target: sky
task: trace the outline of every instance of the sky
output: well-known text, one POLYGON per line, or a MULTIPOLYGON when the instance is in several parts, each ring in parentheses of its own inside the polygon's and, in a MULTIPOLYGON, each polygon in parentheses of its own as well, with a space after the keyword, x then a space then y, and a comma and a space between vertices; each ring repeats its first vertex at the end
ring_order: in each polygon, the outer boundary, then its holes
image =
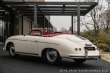
MULTIPOLYGON (((63 27, 67 29, 68 30, 71 25, 71 17, 69 16, 50 16, 50 20, 53 26, 54 26, 59 30, 63 27)), ((46 2, 51 1, 52 2, 56 2, 60 1, 61 2, 65 2, 70 1, 68 2, 73 2, 74 0, 45 0, 46 2)), ((81 26, 81 31, 85 30, 85 27, 83 26, 81 26)), ((77 29, 77 27, 75 27, 75 32, 77 29)), ((76 0, 75 1, 79 1, 80 0, 76 0)), ((104 0, 104 1, 105 1, 106 0, 104 0)))
MULTIPOLYGON (((50 18, 51 22, 53 25, 54 26, 59 30, 63 27, 67 29, 68 30, 71 25, 71 17, 69 16, 51 16, 50 18)), ((47 1, 52 1, 50 2, 54 1, 52 2, 58 1, 56 2, 61 1, 59 2, 63 1, 61 2, 67 1, 65 2, 70 1, 74 1, 72 0, 44 0, 47 1)))

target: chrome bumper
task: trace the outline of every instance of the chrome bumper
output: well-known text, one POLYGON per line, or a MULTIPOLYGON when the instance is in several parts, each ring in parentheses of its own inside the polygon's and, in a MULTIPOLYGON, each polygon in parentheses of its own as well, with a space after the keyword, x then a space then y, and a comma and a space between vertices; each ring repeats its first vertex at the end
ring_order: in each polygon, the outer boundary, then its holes
POLYGON ((75 59, 83 59, 92 60, 93 59, 94 60, 101 59, 101 56, 71 56, 68 58, 75 59))
POLYGON ((94 60, 101 59, 101 55, 88 56, 88 50, 85 49, 85 55, 83 56, 78 56, 70 55, 69 58, 74 59, 83 59, 92 60, 93 59, 94 60))

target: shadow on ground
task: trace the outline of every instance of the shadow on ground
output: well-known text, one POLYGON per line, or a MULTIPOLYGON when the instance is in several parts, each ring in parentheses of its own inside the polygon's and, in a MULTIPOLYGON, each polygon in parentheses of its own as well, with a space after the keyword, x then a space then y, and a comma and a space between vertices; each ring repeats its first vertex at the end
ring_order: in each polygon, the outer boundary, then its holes
MULTIPOLYGON (((64 69, 68 70, 73 69, 78 70, 82 69, 81 70, 87 69, 85 70, 110 70, 110 63, 100 59, 101 60, 89 60, 81 64, 75 63, 73 60, 69 59, 64 59, 57 65, 50 65, 45 62, 46 61, 41 58, 37 57, 27 56, 21 55, 15 58, 10 57, 8 56, 8 52, 5 52, 1 49, 4 47, 0 47, 0 73, 59 73, 59 70, 64 69)), ((108 72, 105 73, 110 73, 110 71, 108 72)), ((83 73, 85 72, 80 72, 83 73)))
MULTIPOLYGON (((82 63, 80 64, 76 63, 72 60, 68 59, 63 59, 58 65, 54 65, 54 68, 55 67, 63 68, 67 68, 71 69, 69 68, 80 69, 95 69, 99 67, 99 66, 93 64, 89 64, 85 62, 86 63, 82 63)), ((2 56, 1 58, 5 60, 9 60, 12 61, 10 60, 14 61, 18 61, 22 62, 20 61, 28 63, 29 65, 29 63, 33 63, 37 65, 37 64, 41 64, 42 66, 42 64, 50 66, 53 66, 53 65, 50 65, 46 63, 44 59, 38 57, 26 56, 23 55, 21 56, 14 58, 7 56, 2 56)))

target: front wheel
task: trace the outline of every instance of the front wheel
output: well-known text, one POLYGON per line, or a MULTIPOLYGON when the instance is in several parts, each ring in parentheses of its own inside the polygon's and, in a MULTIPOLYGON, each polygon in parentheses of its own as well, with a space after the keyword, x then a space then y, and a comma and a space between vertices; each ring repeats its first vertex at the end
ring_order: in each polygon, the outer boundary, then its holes
POLYGON ((86 61, 86 59, 72 59, 77 63, 82 63, 86 61))
POLYGON ((17 55, 15 52, 15 48, 14 44, 10 44, 9 47, 9 55, 12 57, 18 56, 17 55))
POLYGON ((57 50, 53 49, 48 49, 45 54, 45 58, 48 63, 51 64, 56 64, 60 62, 61 60, 61 58, 57 50))

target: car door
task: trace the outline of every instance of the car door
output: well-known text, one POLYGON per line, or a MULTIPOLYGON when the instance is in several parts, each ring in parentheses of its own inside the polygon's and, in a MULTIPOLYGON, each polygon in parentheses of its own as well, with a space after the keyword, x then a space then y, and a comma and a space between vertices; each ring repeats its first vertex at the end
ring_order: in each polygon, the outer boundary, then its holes
POLYGON ((26 46, 27 44, 25 51, 26 49, 26 53, 35 54, 37 55, 38 53, 37 48, 38 50, 38 42, 41 38, 41 36, 25 36, 26 41, 27 39, 26 46))
POLYGON ((19 52, 22 52, 28 54, 38 54, 38 50, 37 52, 38 46, 38 42, 36 41, 39 41, 41 39, 42 35, 42 31, 38 29, 33 29, 30 33, 29 35, 25 35, 21 37, 17 40, 17 45, 18 43, 17 47, 18 45, 17 49, 18 47, 17 51, 19 52))
POLYGON ((20 39, 18 39, 18 47, 17 51, 21 53, 32 54, 38 54, 37 49, 37 45, 38 47, 37 41, 41 40, 40 39, 40 36, 31 36, 27 35, 25 36, 24 36, 20 39))

